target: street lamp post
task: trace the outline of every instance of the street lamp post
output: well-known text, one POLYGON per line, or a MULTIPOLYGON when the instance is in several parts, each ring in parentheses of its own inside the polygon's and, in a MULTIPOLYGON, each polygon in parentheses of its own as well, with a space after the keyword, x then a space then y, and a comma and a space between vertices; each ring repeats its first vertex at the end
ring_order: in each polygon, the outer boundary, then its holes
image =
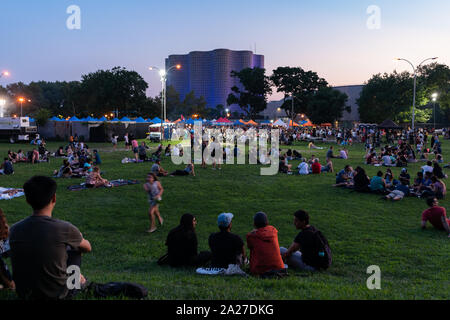
POLYGON ((162 88, 162 100, 161 121, 161 140, 162 142, 164 136, 163 131, 163 124, 166 119, 167 115, 166 110, 166 89, 167 75, 171 70, 176 68, 177 70, 181 70, 181 66, 182 65, 178 64, 171 67, 166 71, 165 69, 160 69, 157 67, 149 67, 149 70, 157 70, 159 73, 161 78, 162 88))
POLYGON ((436 130, 436 110, 435 110, 437 98, 438 98, 438 93, 434 93, 432 94, 433 108, 433 112, 434 126, 434 130, 436 130))
POLYGON ((420 63, 417 67, 417 69, 413 64, 413 63, 406 59, 400 58, 395 59, 399 61, 404 61, 410 64, 413 69, 414 75, 414 81, 413 100, 413 109, 412 126, 412 130, 414 133, 415 125, 415 114, 416 94, 416 86, 417 74, 417 70, 426 62, 430 60, 435 60, 439 58, 437 57, 433 57, 435 58, 430 58, 426 59, 420 63))

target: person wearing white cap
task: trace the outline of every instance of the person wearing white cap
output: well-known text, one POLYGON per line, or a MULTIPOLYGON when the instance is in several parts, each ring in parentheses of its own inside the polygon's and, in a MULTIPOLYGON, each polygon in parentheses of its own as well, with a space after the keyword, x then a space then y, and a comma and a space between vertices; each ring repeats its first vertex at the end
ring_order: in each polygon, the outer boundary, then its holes
POLYGON ((223 213, 218 216, 218 225, 220 232, 211 234, 209 238, 209 244, 212 254, 212 259, 211 266, 214 268, 227 268, 231 264, 243 265, 246 256, 244 242, 238 235, 231 233, 233 214, 231 213, 223 213))

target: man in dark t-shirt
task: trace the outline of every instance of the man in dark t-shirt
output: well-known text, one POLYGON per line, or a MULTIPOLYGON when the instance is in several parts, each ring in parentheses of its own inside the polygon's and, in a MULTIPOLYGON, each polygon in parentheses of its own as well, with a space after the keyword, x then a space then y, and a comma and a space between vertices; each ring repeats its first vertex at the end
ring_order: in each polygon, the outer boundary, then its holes
POLYGON ((227 268, 231 264, 242 264, 245 257, 245 249, 243 240, 237 235, 231 233, 233 213, 221 213, 218 218, 218 225, 221 232, 211 234, 209 238, 209 245, 212 252, 212 267, 219 268, 227 268))
POLYGON ((91 245, 82 235, 78 229, 70 223, 52 218, 52 212, 56 203, 56 183, 48 177, 33 177, 23 185, 27 202, 33 209, 33 215, 13 225, 10 231, 11 260, 13 272, 13 278, 16 284, 16 291, 21 299, 64 299, 69 297, 74 293, 74 289, 79 289, 84 285, 86 280, 81 274, 79 279, 74 278, 72 282, 68 281, 69 275, 77 275, 76 271, 69 271, 75 266, 79 268, 81 264, 81 252, 91 252, 91 245))
POLYGON ((446 210, 444 207, 440 207, 437 197, 430 197, 427 199, 427 203, 430 207, 422 213, 422 229, 425 229, 428 221, 433 225, 433 227, 439 230, 443 230, 447 232, 449 239, 450 237, 450 219, 447 218, 446 210))
POLYGON ((294 224, 296 228, 301 230, 294 240, 289 249, 284 248, 280 248, 283 259, 291 268, 309 271, 315 271, 320 269, 320 263, 318 258, 319 256, 317 251, 315 233, 317 229, 309 225, 309 217, 308 213, 302 210, 300 210, 294 213, 294 224))

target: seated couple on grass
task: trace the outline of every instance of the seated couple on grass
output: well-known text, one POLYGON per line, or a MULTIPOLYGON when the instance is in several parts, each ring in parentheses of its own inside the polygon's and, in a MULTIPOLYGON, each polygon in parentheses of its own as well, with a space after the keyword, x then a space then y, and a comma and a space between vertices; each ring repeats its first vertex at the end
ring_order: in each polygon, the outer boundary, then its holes
MULTIPOLYGON (((314 271, 328 268, 331 263, 331 252, 326 239, 318 230, 309 225, 309 215, 303 211, 299 211, 294 214, 294 224, 296 228, 302 230, 288 249, 278 247, 278 231, 273 226, 269 225, 267 215, 262 212, 258 212, 253 219, 255 229, 247 235, 247 246, 250 251, 250 273, 255 276, 268 277, 287 274, 284 259, 288 265, 295 269, 310 271, 314 271)), ((168 264, 173 267, 181 267, 188 266, 192 267, 207 266, 215 268, 227 268, 231 265, 245 266, 247 261, 243 240, 236 234, 231 233, 233 214, 229 213, 224 213, 219 215, 217 222, 220 232, 211 234, 208 243, 211 251, 205 251, 198 253, 198 244, 195 230, 197 222, 195 217, 190 214, 183 215, 178 227, 170 231, 166 241, 169 253, 159 260, 158 264, 168 264)))

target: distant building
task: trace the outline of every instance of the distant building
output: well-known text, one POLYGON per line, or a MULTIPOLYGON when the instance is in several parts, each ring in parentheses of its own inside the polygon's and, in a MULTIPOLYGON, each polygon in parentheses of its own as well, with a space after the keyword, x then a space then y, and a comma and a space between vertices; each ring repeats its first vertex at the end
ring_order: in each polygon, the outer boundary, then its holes
MULTIPOLYGON (((358 108, 356 101, 360 96, 364 85, 352 85, 348 86, 344 86, 332 87, 335 89, 343 93, 347 94, 348 98, 347 105, 351 107, 351 112, 349 113, 346 111, 343 112, 343 117, 338 121, 348 124, 359 122, 360 118, 358 108)), ((279 101, 269 101, 266 110, 265 110, 259 114, 265 118, 273 120, 275 119, 288 117, 283 109, 279 110, 277 109, 283 104, 283 100, 279 101)))
MULTIPOLYGON (((185 55, 171 55, 165 60, 166 70, 174 65, 181 64, 182 69, 168 73, 167 85, 172 86, 180 95, 181 100, 192 90, 197 97, 204 96, 208 107, 213 108, 220 104, 227 108, 227 99, 232 87, 235 86, 241 87, 239 80, 230 76, 231 71, 241 71, 242 69, 255 67, 264 68, 264 56, 255 54, 251 51, 234 51, 226 49, 218 49, 205 52, 195 51, 185 55)), ((230 111, 240 111, 239 106, 231 106, 230 111)))

